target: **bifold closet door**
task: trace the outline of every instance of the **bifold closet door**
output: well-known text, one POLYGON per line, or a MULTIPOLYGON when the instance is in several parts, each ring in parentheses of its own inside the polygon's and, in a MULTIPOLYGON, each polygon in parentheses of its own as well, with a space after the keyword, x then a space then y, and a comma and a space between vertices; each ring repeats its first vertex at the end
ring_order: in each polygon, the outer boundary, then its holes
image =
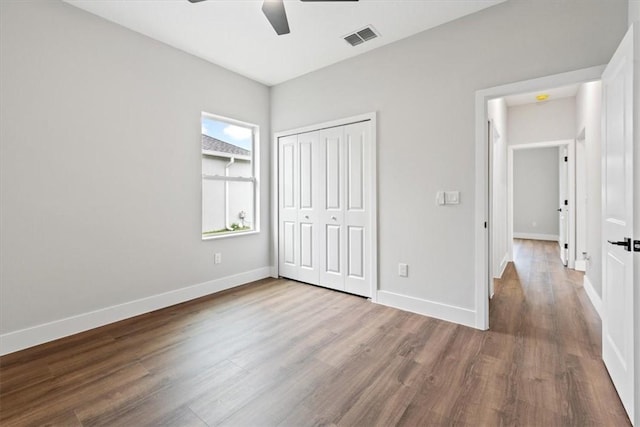
POLYGON ((327 129, 320 132, 319 144, 321 148, 320 158, 321 172, 322 201, 320 236, 320 285, 364 296, 371 296, 370 283, 368 276, 370 257, 368 251, 370 246, 369 203, 368 199, 371 149, 370 144, 370 122, 363 122, 345 126, 327 129))
POLYGON ((281 276, 365 296, 371 296, 369 272, 370 268, 370 228, 369 221, 371 205, 369 200, 372 150, 370 138, 370 121, 279 138, 278 145, 279 169, 278 173, 279 233, 279 272, 281 276))
POLYGON ((318 161, 317 157, 320 150, 317 131, 303 134, 290 136, 279 139, 279 202, 279 272, 281 276, 314 284, 318 284, 319 275, 318 262, 318 223, 319 187, 318 183, 319 173, 318 161))

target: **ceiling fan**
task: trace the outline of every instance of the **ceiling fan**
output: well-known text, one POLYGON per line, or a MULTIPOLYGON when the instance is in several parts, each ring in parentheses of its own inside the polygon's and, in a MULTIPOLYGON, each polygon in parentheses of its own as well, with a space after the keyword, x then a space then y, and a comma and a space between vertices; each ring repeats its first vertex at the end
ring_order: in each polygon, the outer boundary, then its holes
MULTIPOLYGON (((288 34, 290 31, 283 0, 263 0, 262 11, 278 35, 288 34)), ((345 2, 347 1, 351 2, 360 0, 300 0, 304 2, 345 2)), ((187 0, 192 3, 197 3, 205 0, 187 0)))

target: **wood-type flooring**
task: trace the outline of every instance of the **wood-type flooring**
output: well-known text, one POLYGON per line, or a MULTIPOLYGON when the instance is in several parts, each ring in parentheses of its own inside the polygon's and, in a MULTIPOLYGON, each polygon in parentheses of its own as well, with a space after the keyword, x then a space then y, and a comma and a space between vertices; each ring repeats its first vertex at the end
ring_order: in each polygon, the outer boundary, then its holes
POLYGON ((485 332, 371 303, 365 299, 283 279, 269 279, 137 317, 12 354, 0 358, 0 426, 47 425, 82 426, 395 426, 626 426, 630 424, 601 359, 600 321, 582 287, 582 274, 563 267, 559 260, 557 243, 520 240, 516 242, 515 264, 510 264, 501 280, 496 280, 496 294, 490 305, 491 330, 485 332))

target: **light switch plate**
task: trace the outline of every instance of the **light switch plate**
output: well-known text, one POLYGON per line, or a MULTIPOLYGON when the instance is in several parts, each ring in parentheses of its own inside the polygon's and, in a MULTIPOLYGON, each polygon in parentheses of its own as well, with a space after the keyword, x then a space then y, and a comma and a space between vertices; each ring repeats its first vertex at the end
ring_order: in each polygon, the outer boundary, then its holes
POLYGON ((449 205, 450 204, 459 204, 460 202, 460 192, 458 191, 446 191, 445 194, 445 204, 449 205))
POLYGON ((404 277, 408 277, 408 264, 404 263, 399 263, 398 268, 398 272, 399 276, 404 277))
POLYGON ((436 205, 445 205, 445 193, 442 191, 438 191, 436 195, 436 205))

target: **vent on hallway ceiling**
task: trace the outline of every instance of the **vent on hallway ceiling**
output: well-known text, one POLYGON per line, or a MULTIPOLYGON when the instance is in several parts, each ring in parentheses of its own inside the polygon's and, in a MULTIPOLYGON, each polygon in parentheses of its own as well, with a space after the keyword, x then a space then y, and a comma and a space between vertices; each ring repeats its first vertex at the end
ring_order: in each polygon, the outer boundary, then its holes
POLYGON ((379 37, 379 33, 373 28, 374 27, 370 25, 348 35, 343 37, 346 42, 352 46, 356 46, 365 42, 373 39, 379 37))

